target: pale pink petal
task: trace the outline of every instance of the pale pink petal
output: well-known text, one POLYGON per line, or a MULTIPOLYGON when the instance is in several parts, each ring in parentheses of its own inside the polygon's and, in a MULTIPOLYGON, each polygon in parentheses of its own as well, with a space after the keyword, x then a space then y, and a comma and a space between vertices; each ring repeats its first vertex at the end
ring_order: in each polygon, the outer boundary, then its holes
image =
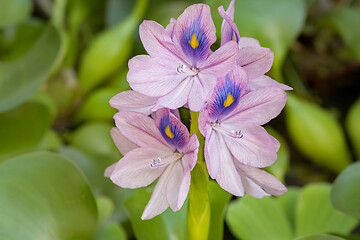
POLYGON ((207 126, 209 123, 208 121, 209 119, 207 107, 206 103, 202 110, 199 113, 198 126, 199 130, 203 136, 206 136, 207 134, 207 126))
POLYGON ((193 83, 190 76, 188 78, 184 80, 173 90, 167 94, 159 98, 155 106, 152 110, 152 111, 156 111, 161 108, 165 108, 176 109, 182 107, 186 102, 187 104, 189 94, 193 83))
POLYGON ((203 61, 207 58, 210 47, 216 40, 216 31, 215 26, 211 17, 210 7, 208 5, 200 4, 194 4, 185 9, 185 10, 178 18, 175 24, 174 34, 175 42, 179 43, 183 51, 190 63, 190 66, 195 65, 199 66, 203 61), (190 44, 192 38, 194 43, 198 43, 195 46, 190 44))
POLYGON ((282 90, 276 87, 265 87, 248 93, 241 98, 237 107, 227 116, 222 120, 230 125, 238 124, 242 121, 248 121, 250 120, 255 123, 262 125, 266 123, 278 115, 281 111, 285 105, 286 101, 286 93, 282 90))
POLYGON ((283 90, 290 90, 294 89, 284 84, 278 82, 265 75, 263 75, 259 77, 254 79, 249 79, 247 87, 248 90, 255 90, 264 87, 271 87, 269 86, 277 87, 283 90))
POLYGON ((241 37, 239 43, 239 48, 248 47, 248 46, 259 47, 261 46, 258 40, 257 40, 253 38, 245 37, 241 37))
MULTIPOLYGON (((176 116, 180 121, 181 119, 180 113, 178 109, 171 109, 170 112, 176 116)), ((155 121, 156 123, 157 115, 156 113, 158 112, 153 112, 152 111, 151 116, 155 121)))
MULTIPOLYGON (((181 62, 185 61, 185 57, 181 51, 173 42, 171 38, 171 32, 166 31, 161 25, 153 21, 145 20, 140 26, 139 31, 140 37, 144 47, 151 57, 156 57, 154 56, 164 57, 168 58, 174 61, 181 61, 181 62)), ((172 27, 170 25, 169 29, 172 27)))
MULTIPOLYGON (((241 129, 235 128, 234 131, 242 130, 242 136, 241 138, 226 136, 224 138, 225 143, 235 159, 243 164, 255 167, 266 167, 271 165, 277 160, 277 156, 278 144, 274 144, 274 139, 266 131, 263 127, 253 124, 251 125, 244 125, 241 129)), ((232 129, 231 125, 226 128, 232 129)), ((223 122, 222 125, 226 125, 223 122)))
POLYGON ((142 220, 150 219, 160 214, 166 210, 169 206, 166 195, 166 191, 168 182, 171 175, 174 164, 172 164, 167 167, 163 173, 159 178, 157 183, 153 190, 151 197, 148 203, 145 208, 143 213, 141 217, 142 220))
POLYGON ((210 126, 208 126, 207 133, 205 140, 204 154, 208 171, 211 178, 215 179, 218 173, 220 163, 222 156, 227 155, 222 151, 228 151, 226 146, 225 144, 221 145, 220 144, 224 142, 220 142, 218 134, 214 131, 212 129, 210 126))
POLYGON ((183 157, 183 165, 186 171, 187 169, 190 171, 193 169, 197 161, 198 154, 199 148, 199 142, 195 133, 191 135, 191 136, 188 143, 187 144, 183 149, 183 153, 185 154, 183 157))
POLYGON ((122 134, 118 128, 114 127, 113 127, 110 132, 111 135, 114 143, 122 155, 124 155, 128 153, 130 151, 134 149, 139 147, 139 146, 132 142, 122 134))
POLYGON ((150 57, 146 58, 140 58, 142 59, 133 63, 127 75, 127 79, 132 89, 138 92, 148 96, 159 97, 169 93, 177 87, 186 77, 186 76, 177 72, 177 67, 179 66, 179 62, 173 61, 169 59, 161 57, 150 57))
POLYGON ((146 186, 150 184, 158 178, 163 172, 166 166, 152 167, 151 165, 153 160, 159 158, 163 159, 167 158, 172 155, 173 155, 172 151, 164 151, 164 150, 151 147, 143 147, 132 150, 128 153, 121 159, 120 159, 112 173, 110 179, 117 185, 124 188, 137 188, 146 186))
POLYGON ((148 61, 146 60, 150 58, 150 56, 148 55, 138 55, 132 58, 128 61, 128 67, 129 69, 133 67, 133 66, 139 62, 148 61))
POLYGON ((238 169, 239 174, 248 178, 265 190, 266 193, 276 196, 279 196, 287 192, 287 188, 276 178, 270 174, 263 170, 256 168, 240 164, 241 163, 236 163, 237 171, 238 169))
MULTIPOLYGON (((221 45, 223 45, 227 42, 230 41, 234 41, 237 43, 238 43, 240 39, 240 35, 237 27, 233 20, 234 17, 227 14, 224 9, 221 5, 218 9, 219 13, 223 18, 224 19, 222 23, 221 34, 221 45)), ((231 2, 229 8, 233 7, 234 2, 231 2)))
POLYGON ((258 185, 250 179, 244 176, 241 176, 242 181, 245 191, 245 193, 255 198, 263 198, 264 196, 268 196, 271 195, 266 192, 258 185))
POLYGON ((217 82, 217 78, 213 75, 206 74, 202 73, 197 74, 199 75, 193 77, 193 85, 189 95, 188 102, 190 110, 192 111, 199 112, 202 107, 206 98, 210 93, 214 87, 215 87, 217 82))
POLYGON ((130 90, 126 91, 118 93, 118 94, 111 98, 109 103, 112 107, 117 109, 120 111, 133 111, 143 113, 146 115, 148 115, 152 113, 152 109, 155 105, 156 102, 158 98, 156 97, 150 97, 134 91, 130 90))
POLYGON ((230 18, 232 21, 234 18, 234 13, 235 9, 234 4, 235 6, 235 0, 232 0, 229 5, 227 11, 226 9, 226 13, 230 18))
POLYGON ((118 112, 114 117, 116 125, 123 135, 139 146, 153 146, 158 148, 167 149, 171 149, 163 138, 160 132, 156 126, 154 120, 147 116, 141 113, 131 112, 118 112))
POLYGON ((274 57, 274 53, 269 48, 255 47, 244 47, 239 49, 239 52, 237 56, 237 64, 241 66, 246 72, 250 80, 251 79, 256 78, 263 75, 270 70, 271 67, 273 62, 274 57))
POLYGON ((118 162, 115 163, 106 168, 104 172, 104 176, 106 177, 110 177, 116 166, 118 162))
POLYGON ((207 74, 214 75, 219 78, 224 76, 229 72, 233 70, 236 64, 236 57, 239 50, 237 44, 233 41, 231 41, 226 43, 226 44, 222 46, 209 56, 203 64, 199 67, 201 72, 204 74, 207 74))
POLYGON ((175 24, 176 23, 176 19, 175 18, 171 18, 170 21, 170 23, 166 26, 165 30, 170 34, 171 38, 173 37, 175 24))
POLYGON ((218 137, 220 144, 217 149, 219 152, 220 157, 219 162, 220 160, 219 168, 216 177, 216 179, 218 183, 223 189, 236 196, 243 196, 244 194, 244 190, 240 176, 238 173, 234 164, 233 158, 230 153, 225 146, 223 149, 224 144, 221 136, 218 137))
POLYGON ((171 209, 175 212, 181 209, 182 206, 187 196, 189 190, 190 184, 191 174, 190 176, 190 171, 186 171, 183 167, 181 161, 178 161, 174 163, 174 168, 173 166, 172 172, 169 178, 168 183, 166 187, 166 194, 168 203, 171 209))

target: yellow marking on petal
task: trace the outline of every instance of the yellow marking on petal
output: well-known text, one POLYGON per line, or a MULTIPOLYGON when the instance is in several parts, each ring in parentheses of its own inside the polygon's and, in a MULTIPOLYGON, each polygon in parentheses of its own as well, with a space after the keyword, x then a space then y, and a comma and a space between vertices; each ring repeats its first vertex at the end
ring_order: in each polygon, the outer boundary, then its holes
POLYGON ((169 125, 165 128, 165 133, 170 139, 174 138, 174 135, 171 131, 169 125))
POLYGON ((237 38, 235 32, 233 30, 233 33, 232 40, 236 42, 237 42, 237 38))
POLYGON ((195 33, 191 36, 191 40, 188 41, 191 47, 194 49, 199 46, 199 42, 198 42, 196 37, 196 33, 195 33))
POLYGON ((226 99, 223 104, 224 107, 227 107, 231 105, 234 101, 234 99, 230 92, 229 92, 226 99))

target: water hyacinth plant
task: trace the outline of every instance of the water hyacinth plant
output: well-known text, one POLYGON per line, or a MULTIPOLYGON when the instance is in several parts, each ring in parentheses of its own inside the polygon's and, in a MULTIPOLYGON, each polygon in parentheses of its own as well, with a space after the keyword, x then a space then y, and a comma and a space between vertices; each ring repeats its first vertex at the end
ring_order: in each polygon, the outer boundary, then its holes
MULTIPOLYGON (((223 19, 221 34, 221 46, 213 52, 210 48, 216 40, 216 30, 210 12, 210 7, 205 4, 190 5, 177 19, 171 19, 169 25, 164 28, 156 22, 146 20, 139 26, 140 38, 148 54, 136 56, 129 61, 128 81, 133 90, 117 94, 110 101, 110 105, 120 110, 114 117, 116 124, 116 134, 113 138, 116 145, 137 145, 130 151, 123 151, 124 157, 106 170, 106 175, 118 186, 128 188, 137 188, 146 186, 158 179, 150 200, 143 213, 142 219, 149 219, 161 213, 169 207, 175 212, 181 208, 188 194, 190 186, 191 173, 197 161, 202 161, 204 155, 210 178, 216 180, 223 189, 236 196, 242 196, 246 193, 257 198, 272 195, 278 196, 287 192, 286 187, 277 179, 265 171, 260 169, 271 165, 276 161, 280 143, 261 126, 277 116, 284 107, 286 100, 285 90, 292 90, 288 86, 279 83, 264 75, 271 67, 274 55, 270 49, 261 47, 256 39, 241 37, 234 21, 234 0, 226 11, 221 5, 219 12, 223 19), (192 112, 191 127, 193 132, 191 137, 178 112, 179 107, 189 108, 192 112), (204 147, 199 149, 199 140, 204 147)), ((198 178, 192 181, 202 181, 198 178)))
POLYGON ((215 240, 230 239, 253 240, 360 239, 360 130, 359 126, 360 112, 360 30, 355 23, 360 22, 360 0, 343 1, 335 0, 16 0, 0 0, 0 240, 215 240))

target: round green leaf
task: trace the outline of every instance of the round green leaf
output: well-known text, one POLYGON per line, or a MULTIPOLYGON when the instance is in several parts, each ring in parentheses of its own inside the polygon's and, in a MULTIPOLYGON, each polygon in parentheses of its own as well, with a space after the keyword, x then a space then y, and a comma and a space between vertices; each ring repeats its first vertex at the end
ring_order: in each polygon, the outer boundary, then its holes
POLYGON ((109 105, 109 101, 118 91, 107 88, 103 88, 105 89, 100 89, 96 91, 87 98, 82 106, 75 116, 75 121, 78 122, 86 120, 112 120, 113 116, 118 111, 109 105))
POLYGON ((334 209, 331 204, 330 197, 331 185, 326 183, 313 183, 315 184, 310 184, 302 189, 296 210, 296 237, 310 235, 327 233, 342 234, 349 234, 357 225, 358 221, 334 209))
POLYGON ((291 45, 297 37, 302 29, 305 21, 306 13, 306 7, 303 0, 274 0, 270 1, 266 0, 243 0, 235 2, 235 21, 238 27, 239 31, 241 37, 252 37, 258 39, 262 45, 262 46, 271 48, 275 52, 274 67, 280 70, 287 52, 291 45))
POLYGON ((313 103, 307 102, 299 98, 292 94, 288 94, 288 100, 286 106, 286 125, 292 141, 301 152, 312 161, 335 172, 341 172, 350 162, 350 155, 347 148, 345 136, 340 124, 330 113, 313 103))
POLYGON ((26 19, 30 14, 32 10, 32 4, 31 0, 0 0, 0 28, 3 27, 10 25, 14 25, 20 23, 26 19))
POLYGON ((360 114, 360 97, 351 107, 348 112, 346 118, 346 129, 354 148, 357 155, 358 159, 360 159, 360 130, 359 126, 360 114))
POLYGON ((127 239, 125 230, 119 225, 116 223, 110 223, 102 228, 98 231, 96 233, 93 239, 94 240, 125 240, 127 239))
POLYGON ((29 51, 14 61, 8 62, 0 62, 0 112, 6 111, 20 104, 29 98, 43 83, 50 72, 52 67, 56 61, 61 45, 60 36, 53 26, 48 25, 44 30, 40 37, 29 51))
POLYGON ((110 198, 105 196, 100 196, 96 198, 96 202, 98 211, 98 225, 102 225, 109 217, 112 213, 114 209, 114 204, 110 198))
POLYGON ((105 156, 112 159, 117 160, 120 158, 120 154, 118 150, 115 146, 111 137, 110 132, 112 125, 107 123, 99 122, 93 122, 91 123, 87 123, 81 126, 73 132, 70 138, 70 144, 83 151, 91 156, 105 156))
POLYGON ((79 74, 79 79, 83 92, 87 92, 99 84, 113 73, 127 61, 132 47, 133 39, 132 41, 133 34, 138 27, 138 23, 143 14, 147 4, 147 0, 138 0, 133 12, 123 21, 99 34, 97 36, 87 49, 81 59, 79 74))
POLYGON ((320 234, 322 235, 315 235, 307 236, 294 239, 296 240, 344 240, 346 239, 336 236, 335 236, 324 234, 320 234))
POLYGON ((278 202, 285 212, 289 222, 292 228, 293 232, 295 232, 295 215, 296 205, 297 205, 300 193, 300 191, 298 188, 294 187, 289 187, 287 193, 278 197, 277 200, 278 202))
POLYGON ((356 218, 360 219, 360 187, 359 189, 360 183, 360 162, 358 162, 353 164, 348 167, 338 176, 333 185, 331 193, 331 200, 333 205, 336 209, 356 218))
POLYGON ((271 197, 265 197, 261 199, 257 199, 246 195, 246 196, 230 203, 226 217, 226 221, 232 233, 238 238, 245 240, 271 240, 275 239, 284 240, 292 240, 292 233, 290 224, 286 216, 284 211, 277 201, 271 197))
POLYGON ((31 102, 24 103, 24 104, 16 108, 4 113, 0 113, 0 136, 7 136, 5 137, 0 137, 0 161, 13 156, 21 154, 30 150, 34 149, 43 137, 50 126, 52 117, 48 108, 39 102, 31 102))
POLYGON ((59 155, 45 152, 38 152, 17 157, 1 164, 0 167, 0 238, 8 240, 28 240, 32 239, 43 240, 70 240, 74 239, 81 240, 86 240, 91 239, 96 229, 97 217, 97 213, 96 204, 90 188, 84 176, 71 162, 59 155))

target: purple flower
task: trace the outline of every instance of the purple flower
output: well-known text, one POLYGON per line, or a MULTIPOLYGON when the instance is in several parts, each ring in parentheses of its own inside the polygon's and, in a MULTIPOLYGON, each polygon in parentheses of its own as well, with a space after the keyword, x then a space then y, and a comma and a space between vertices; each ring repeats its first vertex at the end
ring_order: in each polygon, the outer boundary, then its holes
POLYGON ((210 176, 218 182, 221 187, 234 195, 241 196, 246 192, 254 197, 260 197, 271 194, 274 195, 280 195, 287 191, 280 181, 263 170, 257 169, 273 164, 277 158, 277 152, 279 148, 279 142, 265 131, 267 130, 260 126, 266 123, 279 114, 286 102, 286 93, 282 90, 276 87, 265 87, 244 94, 247 81, 246 73, 241 67, 237 67, 234 71, 221 78, 209 98, 206 107, 200 112, 199 119, 199 128, 202 134, 206 137, 205 142, 205 158, 210 176))
POLYGON ((286 85, 277 82, 264 74, 269 71, 272 65, 274 58, 274 54, 269 48, 265 48, 261 47, 259 42, 255 39, 246 37, 240 37, 240 35, 237 27, 233 20, 234 18, 234 4, 235 0, 232 0, 226 12, 222 5, 218 9, 219 13, 224 19, 222 24, 221 35, 221 45, 223 45, 230 41, 234 41, 238 43, 237 64, 243 68, 246 72, 248 77, 248 90, 254 90, 263 87, 270 86, 274 86, 280 88, 284 90, 292 90, 292 88, 286 85))
POLYGON ((190 184, 190 171, 194 168, 197 158, 199 143, 194 133, 191 137, 187 129, 176 116, 167 109, 161 109, 156 113, 155 120, 143 114, 135 112, 119 112, 114 117, 117 127, 125 137, 138 147, 126 153, 124 157, 117 163, 115 168, 111 173, 110 178, 113 182, 121 187, 128 188, 137 188, 147 186, 158 179, 157 183, 154 189, 151 197, 142 215, 142 219, 148 219, 152 218, 166 210, 169 206, 174 211, 178 211, 182 206, 186 198, 190 184))
POLYGON ((215 52, 211 53, 210 47, 216 40, 215 27, 211 18, 209 6, 202 4, 197 4, 189 7, 181 14, 177 20, 172 19, 166 30, 160 25, 153 21, 144 21, 140 26, 140 36, 145 49, 150 54, 137 56, 129 61, 129 71, 127 79, 131 87, 136 91, 142 94, 152 97, 159 97, 153 110, 164 108, 175 109, 184 106, 187 102, 191 111, 200 111, 205 99, 217 83, 217 78, 222 77, 236 65, 236 54, 237 44, 233 42, 229 42, 225 44, 215 52))

